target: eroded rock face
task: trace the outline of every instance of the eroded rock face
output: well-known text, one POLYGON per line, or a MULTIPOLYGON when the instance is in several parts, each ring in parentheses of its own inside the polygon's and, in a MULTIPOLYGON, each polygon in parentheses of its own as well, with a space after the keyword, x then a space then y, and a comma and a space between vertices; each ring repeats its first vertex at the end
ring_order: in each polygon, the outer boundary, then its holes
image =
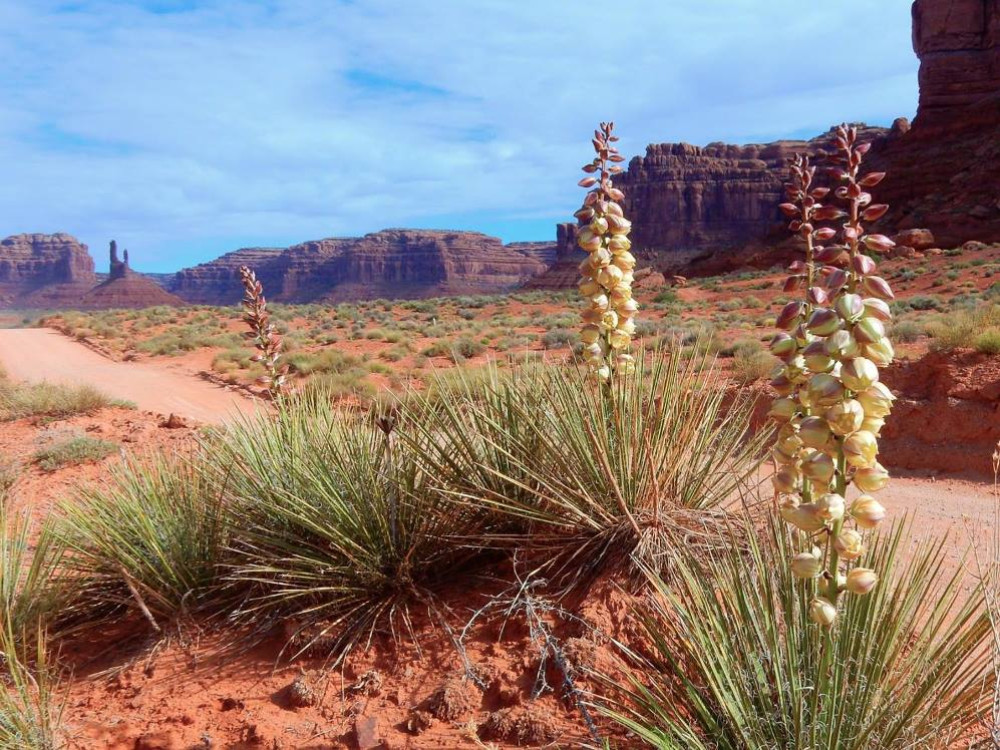
POLYGON ((890 203, 891 209, 881 224, 896 229, 928 227, 945 248, 971 240, 1000 241, 1000 0, 916 0, 912 7, 914 49, 920 60, 920 95, 918 112, 911 128, 901 137, 881 145, 873 154, 873 163, 889 172, 879 190, 878 197, 890 203))
MULTIPOLYGON (((868 162, 871 168, 889 172, 877 191, 876 198, 891 204, 891 211, 877 228, 884 232, 927 227, 945 247, 973 239, 1000 240, 1000 0, 916 0, 912 8, 914 49, 920 60, 918 113, 912 125, 901 117, 888 129, 866 128, 861 137, 874 143, 868 162)), ((643 157, 635 157, 617 182, 626 193, 625 208, 633 223, 633 245, 657 251, 666 265, 683 265, 709 250, 735 250, 754 243, 772 244, 783 224, 777 209, 787 169, 786 160, 793 152, 814 152, 827 137, 812 140, 741 146, 715 143, 702 147, 681 143, 651 144, 643 157)))
POLYGON ((390 229, 356 238, 333 238, 302 243, 283 250, 258 248, 235 251, 209 263, 178 272, 169 290, 191 302, 214 304, 235 304, 242 294, 237 269, 245 264, 254 268, 270 299, 285 302, 342 301, 369 298, 411 298, 445 295, 491 293, 512 289, 545 270, 557 253, 553 243, 516 243, 505 247, 499 239, 478 233, 426 230, 390 229))
POLYGON ((30 305, 33 299, 42 298, 48 306, 57 306, 65 301, 72 301, 96 283, 94 264, 86 246, 69 234, 23 234, 11 236, 0 241, 0 303, 7 306, 30 305))

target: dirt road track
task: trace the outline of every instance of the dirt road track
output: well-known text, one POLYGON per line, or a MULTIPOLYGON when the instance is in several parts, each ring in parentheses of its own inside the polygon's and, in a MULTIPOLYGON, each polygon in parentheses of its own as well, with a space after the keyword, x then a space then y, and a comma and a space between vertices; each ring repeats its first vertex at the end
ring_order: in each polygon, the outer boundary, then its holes
POLYGON ((110 397, 134 402, 138 408, 165 414, 173 413, 203 423, 220 423, 240 412, 252 411, 255 407, 253 401, 237 393, 201 380, 189 373, 173 369, 161 363, 114 362, 51 329, 0 329, 0 364, 14 380, 41 381, 64 384, 92 385, 110 397))

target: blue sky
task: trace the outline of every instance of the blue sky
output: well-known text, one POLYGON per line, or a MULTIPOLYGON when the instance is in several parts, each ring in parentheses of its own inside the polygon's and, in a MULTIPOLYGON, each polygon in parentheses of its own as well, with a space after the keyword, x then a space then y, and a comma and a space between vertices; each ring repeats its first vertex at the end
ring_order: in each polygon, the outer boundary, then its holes
POLYGON ((615 119, 626 155, 641 154, 648 142, 753 142, 815 135, 842 119, 884 124, 915 112, 917 62, 910 45, 909 0, 843 0, 820 3, 789 0, 630 0, 599 4, 570 0, 0 0, 0 237, 21 232, 70 232, 89 244, 101 267, 109 238, 130 249, 135 267, 150 271, 172 271, 245 245, 282 246, 320 237, 354 235, 394 226, 473 229, 515 240, 548 239, 579 204, 578 169, 588 155, 590 133, 598 120, 615 119))

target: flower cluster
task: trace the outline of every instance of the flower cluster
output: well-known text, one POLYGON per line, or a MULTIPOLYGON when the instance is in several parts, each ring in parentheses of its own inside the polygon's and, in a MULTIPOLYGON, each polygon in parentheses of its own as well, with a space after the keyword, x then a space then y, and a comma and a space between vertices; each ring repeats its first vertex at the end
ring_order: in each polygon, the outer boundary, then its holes
POLYGON ((242 304, 244 311, 243 319, 250 328, 246 335, 252 341, 259 354, 252 356, 252 361, 261 363, 266 372, 259 380, 266 388, 269 395, 274 399, 280 398, 285 385, 288 367, 284 364, 279 365, 280 352, 282 345, 282 340, 270 319, 262 285, 250 267, 242 266, 239 270, 240 279, 244 290, 242 304))
POLYGON ((811 601, 810 616, 816 622, 830 627, 836 619, 838 599, 842 593, 867 594, 877 582, 876 573, 855 563, 866 551, 861 531, 874 528, 884 519, 885 509, 872 495, 886 486, 890 476, 878 460, 878 437, 895 397, 879 379, 879 368, 889 364, 895 355, 884 326, 891 318, 888 302, 894 295, 885 280, 875 274, 876 264, 870 254, 888 251, 894 244, 882 234, 866 234, 862 223, 883 217, 889 206, 873 203, 869 190, 884 179, 884 172, 859 176, 862 159, 871 144, 857 142, 857 129, 843 125, 836 130, 829 174, 834 184, 833 195, 845 208, 823 203, 831 189, 812 185, 817 170, 804 155, 794 159, 782 211, 791 221, 788 228, 804 240, 806 259, 792 264, 785 292, 804 289, 804 299, 790 301, 779 314, 771 351, 782 361, 771 382, 779 395, 769 414, 781 424, 773 456, 776 466, 772 480, 783 519, 811 538, 809 549, 794 556, 791 569, 798 578, 823 580, 819 594, 811 601), (861 493, 849 504, 846 498, 851 484, 861 493), (839 230, 817 224, 831 221, 842 223, 839 230))
POLYGON ((581 227, 577 235, 577 243, 589 256, 580 265, 582 279, 578 287, 588 304, 582 315, 584 324, 581 335, 584 346, 583 356, 599 380, 607 381, 614 372, 631 373, 635 366, 634 357, 628 352, 635 329, 635 316, 639 306, 632 296, 633 271, 636 264, 628 237, 631 227, 620 204, 624 197, 621 190, 614 187, 612 177, 623 170, 618 164, 625 160, 613 145, 619 138, 613 134, 614 123, 601 123, 592 141, 596 154, 593 160, 582 168, 588 176, 578 182, 581 187, 590 188, 583 205, 575 214, 581 227))

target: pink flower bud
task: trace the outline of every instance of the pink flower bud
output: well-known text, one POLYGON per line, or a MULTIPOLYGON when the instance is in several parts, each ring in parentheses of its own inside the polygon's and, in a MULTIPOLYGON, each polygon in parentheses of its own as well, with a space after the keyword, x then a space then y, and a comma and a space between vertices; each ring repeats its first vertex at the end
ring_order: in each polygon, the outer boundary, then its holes
POLYGON ((865 494, 856 498, 851 507, 850 513, 859 527, 866 529, 873 529, 879 525, 884 519, 886 515, 886 510, 875 498, 870 495, 865 494))
POLYGON ((845 586, 846 590, 857 595, 864 595, 870 592, 874 587, 878 580, 877 574, 871 569, 857 567, 853 569, 848 573, 845 586))
POLYGON ((840 297, 835 304, 835 309, 840 316, 845 320, 852 323, 861 318, 864 313, 864 304, 862 299, 859 295, 847 293, 840 297))
POLYGON ((829 336, 840 327, 840 319, 836 312, 832 310, 824 308, 820 308, 813 311, 808 320, 806 325, 809 332, 815 335, 822 336, 829 336))
POLYGON ((867 293, 874 297, 884 300, 890 300, 894 299, 894 294, 886 281, 880 277, 876 276, 867 276, 862 279, 862 286, 867 293))

